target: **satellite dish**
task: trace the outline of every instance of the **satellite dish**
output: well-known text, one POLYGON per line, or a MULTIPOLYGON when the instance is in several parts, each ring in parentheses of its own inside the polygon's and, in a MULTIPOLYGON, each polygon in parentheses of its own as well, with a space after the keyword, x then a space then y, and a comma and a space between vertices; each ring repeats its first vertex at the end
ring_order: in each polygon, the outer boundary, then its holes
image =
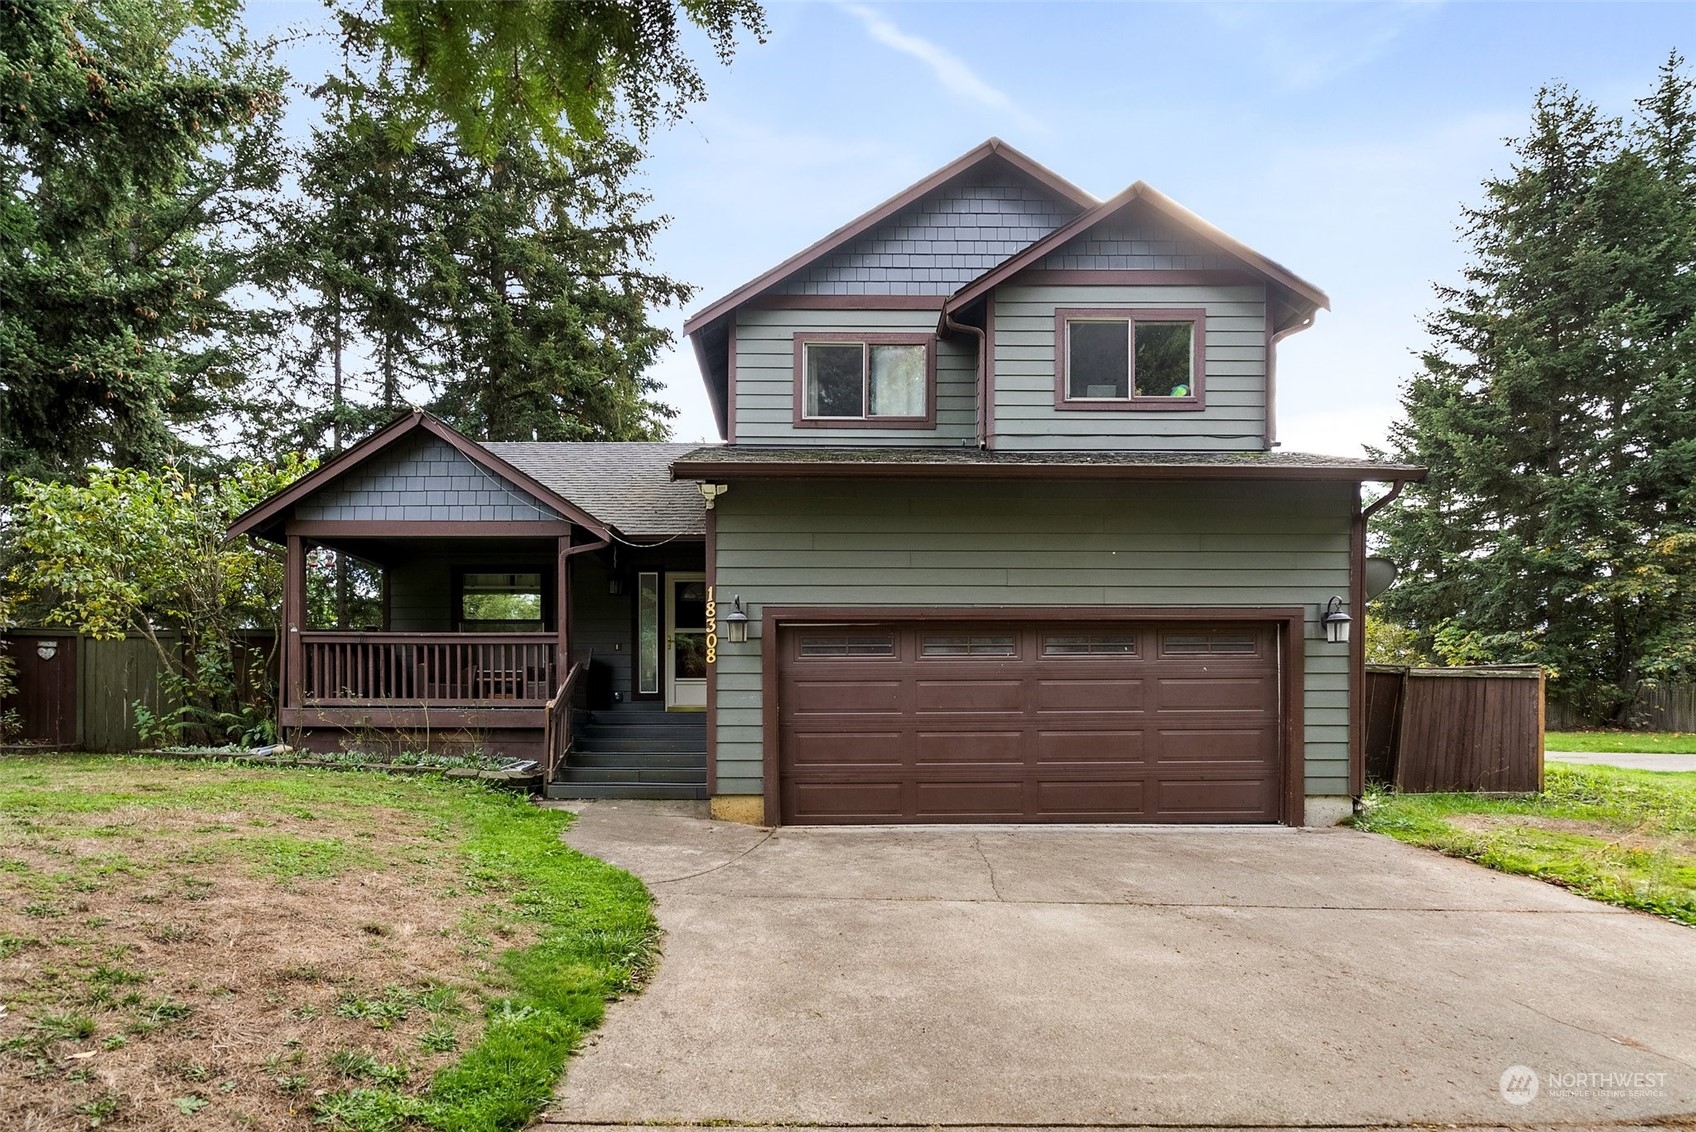
POLYGON ((1366 599, 1370 601, 1384 592, 1392 586, 1398 577, 1398 568, 1394 562, 1385 557, 1368 557, 1365 562, 1364 578, 1366 599))

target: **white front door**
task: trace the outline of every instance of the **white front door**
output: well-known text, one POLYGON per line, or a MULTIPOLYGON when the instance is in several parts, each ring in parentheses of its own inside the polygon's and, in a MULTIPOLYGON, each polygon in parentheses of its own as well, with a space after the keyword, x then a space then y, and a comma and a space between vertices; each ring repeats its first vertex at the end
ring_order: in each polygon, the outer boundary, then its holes
POLYGON ((667 708, 704 708, 706 704, 706 586, 704 573, 667 573, 665 577, 665 701, 667 708))

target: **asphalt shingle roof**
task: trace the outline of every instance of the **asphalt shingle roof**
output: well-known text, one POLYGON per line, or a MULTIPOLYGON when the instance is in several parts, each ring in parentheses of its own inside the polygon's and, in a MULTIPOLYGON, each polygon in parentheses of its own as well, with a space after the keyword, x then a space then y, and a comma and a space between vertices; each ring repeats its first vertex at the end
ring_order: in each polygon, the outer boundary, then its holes
POLYGON ((694 448, 676 459, 686 474, 698 468, 705 474, 714 466, 829 467, 850 468, 861 465, 888 465, 913 468, 920 472, 927 467, 966 468, 1059 468, 1085 466, 1160 469, 1249 469, 1274 476, 1279 470, 1360 473, 1368 479, 1380 474, 1393 478, 1421 478, 1423 468, 1373 460, 1278 450, 1240 453, 1057 451, 1016 451, 969 448, 768 448, 717 445, 694 448))
POLYGON ((670 463, 697 449, 700 445, 650 442, 485 442, 481 446, 625 535, 703 534, 705 527, 704 502, 694 482, 671 480, 670 463))

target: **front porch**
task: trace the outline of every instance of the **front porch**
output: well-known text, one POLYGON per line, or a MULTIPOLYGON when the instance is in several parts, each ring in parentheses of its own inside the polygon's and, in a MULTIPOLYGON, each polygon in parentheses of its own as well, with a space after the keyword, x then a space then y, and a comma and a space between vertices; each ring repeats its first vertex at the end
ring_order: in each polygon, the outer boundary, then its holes
MULTIPOLYGON (((465 750, 537 760, 551 775, 580 731, 584 734, 585 782, 607 784, 606 770, 631 772, 630 784, 647 781, 627 757, 650 755, 668 772, 678 749, 644 743, 676 740, 679 733, 652 734, 653 713, 704 712, 707 702, 706 511, 695 486, 670 480, 669 463, 692 446, 638 443, 533 443, 477 444, 425 413, 416 411, 390 424, 236 520, 230 534, 262 537, 287 548, 278 721, 287 742, 314 749, 465 750)), ((706 784, 705 727, 685 725, 690 783, 706 784)))

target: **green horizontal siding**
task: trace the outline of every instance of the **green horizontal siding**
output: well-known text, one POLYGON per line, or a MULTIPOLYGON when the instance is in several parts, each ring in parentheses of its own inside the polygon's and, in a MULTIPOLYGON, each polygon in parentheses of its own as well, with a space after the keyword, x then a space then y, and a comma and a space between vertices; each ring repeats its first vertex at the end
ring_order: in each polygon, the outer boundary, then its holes
POLYGON ((794 426, 793 342, 796 332, 813 331, 935 333, 939 316, 936 310, 768 310, 744 308, 738 312, 734 345, 736 364, 734 407, 736 442, 746 444, 827 446, 957 446, 976 442, 977 356, 975 340, 955 339, 939 341, 936 365, 937 422, 935 429, 819 428, 794 426))
MULTIPOLYGON (((1320 605, 1330 594, 1348 594, 1351 485, 1321 484, 871 481, 743 482, 718 502, 716 562, 719 600, 740 594, 756 620, 767 605, 810 606, 1298 606, 1307 609, 1303 718, 1306 789, 1315 795, 1348 793, 1348 667, 1345 647, 1326 644, 1317 621, 1320 605)), ((760 641, 720 642, 717 675, 718 792, 757 792, 761 786, 763 743, 760 641)))
POLYGON ((994 430, 997 448, 1041 450, 1123 449, 1189 451, 1239 451, 1264 449, 1266 430, 1265 293, 1262 285, 1081 286, 1008 284, 995 292, 994 430), (1055 407, 1055 310, 1074 307, 1197 308, 1206 309, 1204 408, 1197 411, 1140 411, 1060 410, 1055 407))

